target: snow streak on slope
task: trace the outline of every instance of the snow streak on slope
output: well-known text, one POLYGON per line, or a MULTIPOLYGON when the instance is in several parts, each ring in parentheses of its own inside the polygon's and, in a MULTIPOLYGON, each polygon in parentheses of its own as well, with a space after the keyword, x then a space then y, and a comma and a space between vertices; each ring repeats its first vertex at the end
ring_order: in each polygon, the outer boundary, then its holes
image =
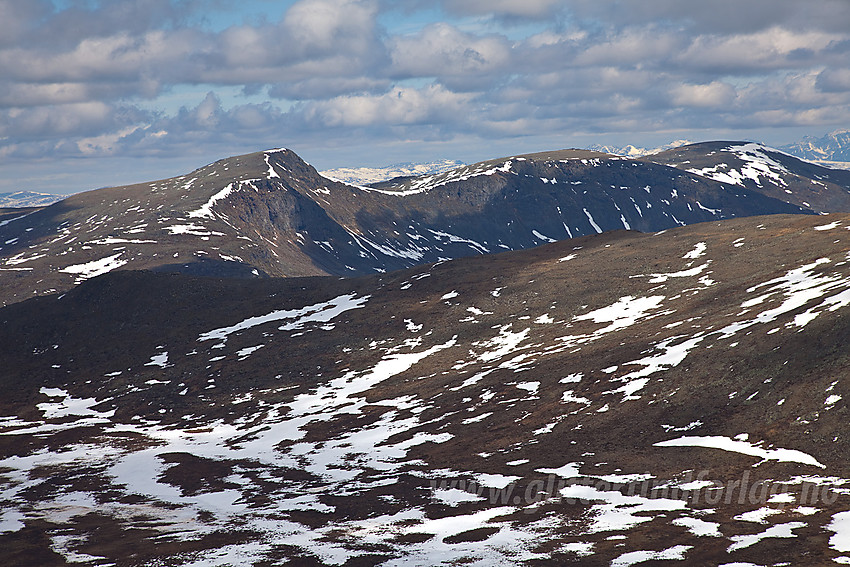
POLYGON ((223 189, 211 197, 210 200, 197 210, 189 211, 186 215, 191 218, 206 218, 213 219, 213 215, 212 208, 216 202, 224 199, 233 192, 234 188, 232 183, 229 184, 223 189))
POLYGON ((217 340, 226 340, 229 335, 267 323, 273 322, 288 321, 279 330, 301 329, 308 322, 329 322, 337 316, 352 309, 361 308, 368 301, 369 296, 358 298, 353 294, 347 294, 329 301, 295 310, 279 310, 260 316, 251 317, 231 326, 212 330, 201 335, 198 341, 217 340))
POLYGON ((701 447, 712 448, 754 456, 768 460, 775 460, 783 462, 794 462, 826 468, 823 464, 819 463, 814 457, 801 451, 785 449, 766 449, 755 446, 748 442, 720 436, 686 436, 654 444, 660 447, 701 447))

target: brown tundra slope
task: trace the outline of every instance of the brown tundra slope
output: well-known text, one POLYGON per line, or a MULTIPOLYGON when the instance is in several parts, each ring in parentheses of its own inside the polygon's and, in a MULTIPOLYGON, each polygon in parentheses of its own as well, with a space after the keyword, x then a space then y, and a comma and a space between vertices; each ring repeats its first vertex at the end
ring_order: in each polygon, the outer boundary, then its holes
POLYGON ((472 257, 358 278, 220 279, 137 271, 115 271, 83 282, 66 293, 14 303, 0 312, 0 556, 7 565, 564 565, 689 564, 824 565, 850 562, 850 433, 848 429, 850 304, 850 215, 784 215, 709 222, 652 234, 618 231, 555 243, 523 251, 472 257))

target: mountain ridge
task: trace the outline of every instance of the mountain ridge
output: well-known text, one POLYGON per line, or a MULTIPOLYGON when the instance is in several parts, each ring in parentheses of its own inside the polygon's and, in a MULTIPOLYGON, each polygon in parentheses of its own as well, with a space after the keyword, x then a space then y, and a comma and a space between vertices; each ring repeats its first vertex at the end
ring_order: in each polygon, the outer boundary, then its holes
POLYGON ((401 177, 410 177, 435 174, 466 165, 463 161, 444 159, 436 161, 414 163, 410 162, 397 164, 381 167, 359 167, 335 168, 318 172, 324 177, 349 184, 363 186, 382 182, 401 177))
POLYGON ((801 141, 783 146, 778 148, 795 156, 817 162, 821 162, 845 164, 850 161, 850 130, 837 130, 820 137, 806 136, 801 141))
POLYGON ((850 210, 850 172, 823 167, 761 144, 750 142, 718 141, 687 145, 642 158, 671 166, 718 181, 755 190, 765 195, 821 213, 850 210))
POLYGON ((325 178, 290 150, 279 149, 223 159, 176 178, 78 194, 37 212, 3 221, 0 232, 0 272, 4 277, 3 303, 22 300, 31 294, 58 293, 81 281, 113 269, 160 269, 212 275, 239 273, 246 277, 330 275, 345 276, 394 270, 451 258, 532 247, 545 242, 623 228, 650 232, 696 222, 767 213, 807 213, 805 209, 747 187, 729 185, 668 166, 581 150, 565 150, 495 159, 433 175, 357 188, 325 178), (32 290, 32 279, 41 282, 32 290))
POLYGON ((0 557, 15 565, 97 564, 516 565, 628 565, 643 561, 742 564, 842 562, 850 549, 847 415, 850 325, 850 212, 843 212, 850 186, 838 173, 755 144, 723 141, 686 146, 637 160, 586 150, 568 149, 498 158, 426 176, 353 186, 326 179, 289 149, 274 149, 220 160, 181 177, 79 194, 45 208, 0 212, 0 272, 4 305, 0 311, 0 557))
POLYGON ((0 208, 27 208, 47 206, 63 199, 69 195, 64 195, 40 193, 29 191, 17 191, 15 192, 0 193, 0 208))
POLYGON ((659 153, 682 146, 694 144, 695 142, 683 139, 679 139, 657 147, 651 148, 638 147, 630 144, 621 146, 594 144, 588 147, 588 149, 625 157, 634 158, 638 158, 659 153))

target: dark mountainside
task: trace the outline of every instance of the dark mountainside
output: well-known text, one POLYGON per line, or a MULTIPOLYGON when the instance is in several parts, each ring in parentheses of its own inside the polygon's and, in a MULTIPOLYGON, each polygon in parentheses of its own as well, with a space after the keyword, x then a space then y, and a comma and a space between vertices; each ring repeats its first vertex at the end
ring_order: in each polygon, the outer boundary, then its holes
MULTIPOLYGON (((489 161, 436 175, 362 189, 325 179, 290 150, 273 150, 221 160, 182 177, 124 187, 103 189, 75 195, 44 209, 0 222, 0 268, 3 285, 0 304, 8 304, 39 295, 61 292, 90 277, 116 269, 153 269, 203 275, 254 277, 271 276, 356 275, 395 270, 445 259, 532 247, 551 241, 622 228, 650 232, 698 222, 764 214, 812 212, 798 204, 784 203, 770 184, 752 188, 721 183, 672 167, 585 151, 566 150, 489 161)), ((829 186, 828 190, 846 196, 847 190, 829 186)))
POLYGON ((9 565, 404 565, 585 565, 682 564, 822 565, 845 561, 850 548, 850 437, 847 433, 850 361, 845 346, 850 338, 850 214, 829 216, 779 215, 704 223, 651 235, 622 230, 501 254, 478 256, 352 279, 334 277, 231 279, 119 270, 84 282, 62 295, 35 298, 0 309, 0 556, 9 565))

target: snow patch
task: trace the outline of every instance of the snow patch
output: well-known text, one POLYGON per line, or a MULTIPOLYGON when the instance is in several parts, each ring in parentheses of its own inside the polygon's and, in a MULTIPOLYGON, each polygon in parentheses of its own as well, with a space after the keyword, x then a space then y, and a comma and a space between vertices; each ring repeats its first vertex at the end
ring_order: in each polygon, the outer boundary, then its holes
POLYGON ((104 274, 127 264, 128 260, 121 258, 123 251, 113 255, 86 263, 68 266, 60 270, 60 272, 79 275, 76 283, 104 274))
POLYGON ((212 208, 217 201, 224 199, 233 192, 234 188, 233 183, 230 183, 223 189, 211 197, 208 202, 201 206, 199 209, 188 212, 187 216, 191 218, 205 218, 214 219, 212 208))
POLYGON ((765 449, 754 445, 746 441, 734 439, 722 436, 685 436, 675 439, 655 443, 654 446, 663 447, 694 447, 711 448, 753 456, 767 460, 772 460, 782 462, 793 462, 823 468, 827 468, 810 455, 801 451, 790 449, 765 449))

